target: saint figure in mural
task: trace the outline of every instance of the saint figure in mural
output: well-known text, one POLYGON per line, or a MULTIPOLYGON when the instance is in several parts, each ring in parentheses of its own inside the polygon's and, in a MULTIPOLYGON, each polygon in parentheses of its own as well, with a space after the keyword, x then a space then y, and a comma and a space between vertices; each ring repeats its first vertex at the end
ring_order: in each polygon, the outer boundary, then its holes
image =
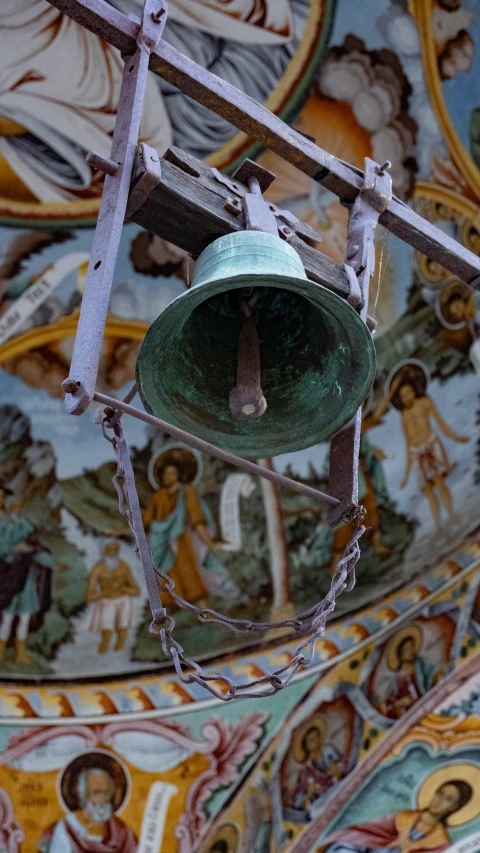
POLYGON ((477 816, 480 810, 479 794, 480 771, 474 765, 449 765, 434 772, 425 780, 418 794, 416 809, 403 811, 342 829, 327 837, 317 849, 317 853, 367 853, 371 851, 405 851, 416 853, 427 850, 431 853, 441 853, 449 848, 452 842, 446 826, 463 824, 477 816))
POLYGON ((441 321, 448 328, 456 328, 476 319, 477 307, 475 292, 467 285, 460 281, 454 280, 445 285, 439 295, 438 302, 438 311, 441 321))
POLYGON ((92 752, 79 756, 71 762, 63 772, 60 784, 61 795, 68 811, 65 817, 59 820, 45 831, 38 844, 39 853, 106 853, 136 853, 137 841, 132 831, 116 814, 126 800, 127 786, 126 772, 116 759, 106 753, 92 752))
POLYGON ((298 734, 294 745, 293 756, 297 766, 295 772, 284 793, 284 816, 286 820, 295 823, 302 823, 310 820, 310 810, 313 804, 321 798, 329 789, 340 781, 345 774, 346 768, 344 760, 334 745, 326 741, 326 724, 322 717, 317 716, 307 721, 298 734))
MULTIPOLYGON (((236 596, 237 588, 213 553, 222 543, 214 539, 212 533, 213 523, 210 511, 194 487, 201 473, 200 458, 187 448, 171 446, 152 457, 149 468, 149 480, 156 489, 143 516, 144 525, 149 534, 149 542, 156 565, 174 581, 176 593, 188 601, 204 607, 210 592, 226 597, 236 596)), ((170 607, 175 605, 169 593, 161 593, 162 601, 170 607)))
POLYGON ((434 421, 445 435, 457 442, 464 443, 468 442, 470 438, 458 434, 445 422, 432 398, 426 393, 428 377, 427 370, 422 364, 411 361, 399 367, 391 378, 387 396, 377 409, 376 414, 379 418, 391 404, 400 412, 406 452, 406 466, 401 488, 405 486, 412 470, 415 469, 419 488, 427 498, 436 526, 440 528, 440 500, 446 508, 449 515, 453 516, 452 496, 445 480, 453 468, 442 441, 432 425, 434 421))
POLYGON ((109 650, 112 634, 116 630, 117 638, 114 647, 114 651, 121 651, 124 647, 129 627, 133 627, 133 597, 140 595, 140 590, 127 563, 119 558, 119 544, 115 541, 110 541, 105 545, 103 559, 94 565, 89 576, 86 591, 86 601, 93 603, 92 617, 89 629, 91 633, 101 633, 101 639, 98 651, 101 655, 109 650))
POLYGON ((53 563, 51 555, 41 544, 36 537, 34 527, 22 513, 22 504, 16 497, 10 497, 7 501, 4 489, 0 489, 0 608, 1 612, 0 635, 0 661, 3 660, 8 642, 13 633, 15 637, 15 663, 30 664, 31 660, 25 650, 28 634, 34 626, 34 617, 39 617, 49 608, 51 600, 51 578, 53 563))
POLYGON ((463 352, 468 352, 473 342, 479 338, 480 327, 476 319, 477 311, 477 301, 475 291, 459 280, 452 280, 445 285, 437 296, 436 303, 436 310, 438 318, 442 325, 442 337, 445 345, 463 352))
MULTIPOLYGON (((66 202, 90 193, 95 196, 99 190, 98 174, 94 176, 85 161, 85 152, 92 148, 104 154, 109 153, 123 66, 123 62, 116 51, 79 25, 64 17, 45 0, 5 0, 0 9, 0 27, 9 32, 4 41, 4 59, 0 73, 0 158, 1 168, 0 193, 19 201, 66 202), (68 73, 57 74, 56 70, 68 61, 68 73)), ((140 137, 163 152, 171 140, 168 120, 161 95, 153 79, 148 79, 145 96, 148 107, 142 117, 140 137)))
POLYGON ((418 625, 411 625, 393 637, 387 648, 387 661, 389 669, 395 673, 388 687, 388 693, 380 707, 383 714, 392 719, 398 719, 406 713, 415 702, 431 688, 441 673, 420 655, 423 638, 421 630, 418 625))

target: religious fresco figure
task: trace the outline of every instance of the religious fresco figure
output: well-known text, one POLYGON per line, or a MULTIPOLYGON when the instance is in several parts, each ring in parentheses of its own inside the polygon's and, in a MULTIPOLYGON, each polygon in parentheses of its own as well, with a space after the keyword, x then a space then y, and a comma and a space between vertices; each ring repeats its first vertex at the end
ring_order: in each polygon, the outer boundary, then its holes
MULTIPOLYGON (((156 454, 149 464, 149 480, 156 489, 143 516, 143 523, 149 534, 149 543, 156 565, 174 581, 176 593, 188 601, 205 607, 210 592, 228 598, 237 596, 237 587, 213 553, 222 546, 221 541, 213 538, 213 521, 208 507, 199 495, 195 486, 201 474, 200 458, 187 448, 172 446, 156 454)), ((161 593, 162 602, 170 607, 176 606, 169 593, 161 593)))
MULTIPOLYGON (((0 72, 0 161, 1 165, 0 194, 24 202, 39 201, 45 203, 65 202, 100 193, 100 181, 85 162, 85 152, 93 148, 105 155, 109 153, 123 66, 120 55, 97 37, 62 15, 45 0, 4 0, 0 10, 0 28, 9 32, 3 43, 3 60, 0 72), (68 73, 58 74, 56 70, 64 66, 68 56, 68 73)), ((153 79, 148 79, 145 94, 147 108, 142 116, 140 137, 163 152, 171 141, 170 126, 161 95, 153 79)))
POLYGON ((442 289, 438 297, 437 306, 437 313, 441 322, 447 328, 453 329, 463 327, 464 325, 476 320, 477 309, 476 292, 463 282, 456 280, 451 280, 442 289))
POLYGON ((116 631, 117 638, 113 650, 120 651, 124 648, 129 628, 134 627, 133 616, 133 598, 140 595, 140 590, 127 563, 119 558, 119 544, 113 540, 106 543, 103 558, 93 566, 88 579, 85 600, 93 604, 92 615, 89 631, 93 633, 101 633, 101 639, 98 649, 98 654, 104 654, 109 650, 112 634, 116 631))
POLYGON ((341 829, 328 836, 316 849, 316 853, 371 853, 381 851, 393 851, 405 853, 419 853, 426 850, 430 853, 441 853, 449 848, 452 843, 448 830, 449 825, 456 826, 468 822, 480 813, 480 769, 472 764, 450 764, 434 771, 423 783, 418 793, 416 809, 402 811, 341 829))
POLYGON ((333 743, 326 742, 326 724, 323 717, 315 716, 305 723, 296 737, 293 750, 293 756, 295 763, 295 772, 291 774, 283 790, 282 797, 284 808, 284 819, 293 823, 304 823, 309 821, 311 808, 328 790, 342 779, 347 769, 345 761, 333 743))
POLYGON ((137 840, 133 832, 116 813, 125 803, 129 787, 125 770, 117 759, 106 753, 98 751, 86 753, 76 757, 61 773, 59 789, 67 811, 65 816, 47 829, 40 838, 37 853, 102 853, 137 853, 137 840))
POLYGON ((398 367, 390 378, 387 396, 378 407, 375 414, 380 418, 391 404, 400 412, 406 452, 406 462, 405 473, 400 488, 404 488, 413 468, 416 472, 418 487, 427 499, 436 527, 440 530, 440 507, 439 498, 445 507, 450 518, 455 520, 451 493, 445 481, 453 467, 443 443, 432 423, 433 420, 446 436, 459 443, 468 443, 469 437, 458 434, 445 422, 432 399, 427 393, 428 372, 420 362, 411 361, 398 367))
POLYGON ((437 295, 435 308, 438 318, 442 326, 441 334, 443 342, 446 347, 470 354, 470 359, 476 368, 475 352, 478 346, 474 347, 480 336, 480 325, 477 320, 477 299, 475 291, 461 281, 453 279, 447 282, 437 295))
POLYGON ((8 642, 11 636, 15 636, 15 663, 29 665, 32 661, 25 649, 28 635, 33 626, 33 620, 48 610, 51 600, 51 581, 53 562, 51 554, 41 544, 36 535, 35 528, 22 512, 22 502, 12 495, 7 501, 5 491, 0 488, 0 609, 1 613, 0 634, 0 661, 3 660, 8 642))
POLYGON ((387 695, 380 705, 380 709, 384 715, 392 719, 399 719, 413 706, 418 699, 434 686, 443 671, 442 667, 438 669, 421 656, 423 637, 422 631, 418 625, 410 625, 394 636, 388 644, 386 653, 388 667, 394 674, 387 688, 387 695))

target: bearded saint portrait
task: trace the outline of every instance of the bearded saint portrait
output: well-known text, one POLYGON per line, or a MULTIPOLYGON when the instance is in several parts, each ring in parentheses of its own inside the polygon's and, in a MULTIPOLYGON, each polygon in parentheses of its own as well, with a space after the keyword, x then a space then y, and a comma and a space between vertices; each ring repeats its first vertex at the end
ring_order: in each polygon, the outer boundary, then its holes
POLYGON ((133 832, 117 814, 126 803, 129 787, 127 772, 118 760, 107 752, 93 751, 77 756, 61 773, 59 788, 67 814, 43 833, 38 845, 38 853, 108 853, 137 853, 137 840, 133 832))

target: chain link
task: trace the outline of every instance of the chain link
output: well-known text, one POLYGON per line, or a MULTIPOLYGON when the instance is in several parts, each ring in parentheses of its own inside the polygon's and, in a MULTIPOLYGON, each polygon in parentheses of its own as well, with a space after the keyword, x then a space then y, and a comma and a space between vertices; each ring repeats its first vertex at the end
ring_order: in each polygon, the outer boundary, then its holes
POLYGON ((316 641, 324 635, 327 618, 334 610, 338 596, 344 591, 350 592, 355 584, 355 568, 360 556, 359 540, 365 531, 365 526, 359 517, 354 533, 334 571, 329 592, 325 598, 306 611, 291 619, 255 623, 245 619, 233 619, 210 608, 199 608, 175 593, 173 580, 155 565, 144 528, 129 450, 120 420, 108 420, 111 415, 108 411, 102 421, 103 435, 113 446, 117 459, 117 471, 113 479, 119 502, 119 511, 126 517, 135 540, 137 556, 142 563, 153 620, 149 632, 159 637, 164 654, 172 661, 177 675, 183 684, 199 684, 215 697, 223 701, 241 698, 256 698, 274 694, 286 687, 301 669, 310 665, 314 657, 316 641), (199 664, 187 657, 183 648, 173 636, 175 621, 162 604, 159 592, 168 592, 178 607, 196 615, 200 623, 216 624, 227 628, 237 635, 282 628, 292 628, 295 632, 308 635, 296 648, 293 658, 286 664, 270 673, 239 685, 228 677, 216 672, 204 672, 199 664), (113 429, 113 437, 108 436, 107 428, 113 429), (212 682, 223 686, 223 690, 217 689, 212 682))

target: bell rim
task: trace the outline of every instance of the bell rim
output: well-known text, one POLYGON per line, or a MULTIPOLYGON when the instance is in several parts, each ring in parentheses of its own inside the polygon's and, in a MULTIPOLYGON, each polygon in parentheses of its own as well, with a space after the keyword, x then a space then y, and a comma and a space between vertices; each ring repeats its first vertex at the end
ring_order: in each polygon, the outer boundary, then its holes
MULTIPOLYGON (((364 330, 365 336, 374 350, 373 339, 370 332, 358 313, 346 300, 323 285, 307 278, 266 273, 262 275, 255 275, 255 286, 264 287, 276 286, 281 289, 292 290, 291 284, 294 284, 299 292, 313 287, 317 289, 322 298, 318 303, 322 308, 325 304, 324 298, 333 305, 340 305, 349 312, 353 322, 358 323, 364 330)), ((177 310, 177 306, 183 301, 195 301, 194 308, 218 293, 238 289, 247 284, 252 287, 252 275, 247 273, 243 273, 237 276, 207 281, 191 287, 174 298, 161 312, 150 325, 142 342, 142 347, 149 334, 158 322, 168 314, 177 310)), ((311 294, 299 293, 305 298, 317 304, 317 300, 312 299, 311 294)))
MULTIPOLYGON (((160 418, 217 446, 248 458, 257 458, 260 453, 235 446, 235 436, 224 434, 225 442, 212 437, 210 429, 200 424, 195 425, 195 430, 178 421, 166 402, 162 400, 162 410, 160 414, 152 408, 144 396, 142 387, 139 367, 149 345, 157 330, 166 323, 169 330, 174 329, 177 339, 180 339, 182 330, 193 310, 214 295, 231 290, 240 289, 247 284, 252 285, 252 275, 245 273, 228 279, 209 281, 188 290, 173 299, 151 324, 143 340, 136 362, 136 376, 139 395, 146 410, 160 418), (190 311, 185 313, 183 307, 188 300, 190 311)), ((349 422, 368 395, 375 379, 377 363, 376 352, 371 333, 355 309, 344 299, 322 285, 307 278, 302 279, 292 276, 280 276, 276 274, 255 276, 255 286, 264 287, 274 286, 280 289, 291 290, 293 289, 313 304, 328 310, 330 305, 339 308, 351 318, 365 345, 365 357, 364 362, 367 367, 363 383, 366 395, 356 405, 347 410, 348 415, 335 427, 334 431, 306 443, 304 438, 289 441, 289 448, 279 449, 278 444, 267 447, 263 443, 261 455, 267 457, 273 457, 306 449, 324 441, 330 441, 333 435, 349 422), (312 285, 320 299, 312 299, 312 285), (311 290, 308 294, 302 290, 311 290)), ((334 309, 331 312, 337 321, 343 322, 334 309)))

